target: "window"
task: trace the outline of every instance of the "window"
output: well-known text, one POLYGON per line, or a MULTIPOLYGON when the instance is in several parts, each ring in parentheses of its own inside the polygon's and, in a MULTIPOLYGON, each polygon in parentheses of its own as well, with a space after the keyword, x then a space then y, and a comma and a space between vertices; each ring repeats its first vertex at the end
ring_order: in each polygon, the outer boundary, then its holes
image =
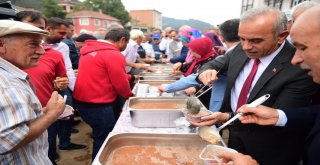
POLYGON ((96 26, 100 26, 100 19, 94 19, 94 25, 96 26))
POLYGON ((243 13, 248 10, 252 8, 253 8, 253 4, 254 0, 242 0, 242 6, 241 13, 243 13))
POLYGON ((283 0, 265 0, 265 4, 268 6, 273 7, 280 10, 282 9, 283 0))
POLYGON ((80 21, 80 25, 89 25, 89 19, 87 18, 80 18, 79 21, 80 21))
POLYGON ((291 7, 293 7, 302 2, 307 1, 311 1, 309 0, 292 0, 291 3, 291 7))
POLYGON ((108 20, 104 20, 104 26, 106 26, 107 28, 108 24, 108 20))

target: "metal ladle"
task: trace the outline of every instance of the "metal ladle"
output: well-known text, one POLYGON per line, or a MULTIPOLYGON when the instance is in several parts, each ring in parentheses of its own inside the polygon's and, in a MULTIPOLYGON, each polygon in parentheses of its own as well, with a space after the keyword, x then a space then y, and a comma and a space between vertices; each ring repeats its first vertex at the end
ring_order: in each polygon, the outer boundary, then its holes
MULTIPOLYGON (((194 98, 198 98, 204 94, 212 88, 212 82, 211 82, 206 85, 205 85, 194 95, 195 97, 188 99, 187 104, 187 112, 194 115, 194 114, 198 114, 200 111, 201 106, 199 102, 194 98), (203 89, 208 86, 211 86, 203 92, 198 95, 197 94, 203 90, 203 89)), ((217 75, 221 70, 227 62, 227 60, 226 56, 222 55, 220 56, 219 56, 214 59, 216 65, 217 75)))
MULTIPOLYGON (((211 143, 213 143, 212 137, 220 137, 219 132, 228 125, 232 122, 237 119, 244 114, 241 113, 239 113, 233 117, 226 122, 218 128, 214 128, 206 126, 204 127, 200 127, 198 131, 199 136, 203 139, 211 143)), ((270 98, 270 94, 265 94, 267 95, 264 95, 247 105, 247 107, 256 107, 266 101, 266 100, 270 98)))
MULTIPOLYGON (((212 88, 212 86, 210 87, 206 90, 198 95, 194 97, 192 97, 188 99, 186 105, 188 106, 186 106, 188 113, 192 114, 194 115, 199 113, 201 108, 201 104, 200 103, 197 99, 198 98, 208 91, 212 88)), ((200 91, 205 87, 207 86, 205 86, 201 88, 195 95, 199 93, 199 91, 200 91)))
POLYGON ((199 113, 201 106, 199 102, 196 98, 193 97, 188 99, 186 104, 187 112, 194 115, 199 113))

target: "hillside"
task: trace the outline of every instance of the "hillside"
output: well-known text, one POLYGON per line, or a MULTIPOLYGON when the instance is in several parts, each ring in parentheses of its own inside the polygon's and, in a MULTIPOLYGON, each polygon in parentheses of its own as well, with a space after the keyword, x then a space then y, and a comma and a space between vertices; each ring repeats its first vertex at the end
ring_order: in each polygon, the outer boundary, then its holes
POLYGON ((41 0, 11 0, 12 4, 20 7, 26 8, 30 8, 38 10, 42 10, 40 9, 44 6, 43 5, 41 0))
POLYGON ((213 27, 213 25, 209 24, 209 23, 198 20, 192 19, 187 20, 177 19, 166 17, 162 17, 163 26, 163 29, 169 26, 174 27, 172 28, 177 30, 183 25, 188 25, 194 28, 196 28, 202 30, 208 29, 213 27))

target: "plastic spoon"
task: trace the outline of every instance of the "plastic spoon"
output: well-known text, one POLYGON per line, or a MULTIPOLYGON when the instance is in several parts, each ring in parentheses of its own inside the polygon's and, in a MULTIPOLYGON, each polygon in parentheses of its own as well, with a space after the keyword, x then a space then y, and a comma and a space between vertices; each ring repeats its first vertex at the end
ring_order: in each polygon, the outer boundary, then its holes
MULTIPOLYGON (((216 141, 214 137, 218 138, 219 137, 221 136, 219 134, 220 130, 221 130, 232 122, 237 119, 244 114, 241 113, 239 113, 236 115, 218 128, 214 128, 206 126, 204 127, 200 127, 198 133, 201 138, 211 143, 213 143, 216 141)), ((255 107, 261 104, 266 101, 266 100, 270 98, 270 94, 265 94, 267 95, 262 96, 254 101, 247 106, 250 107, 255 107)))

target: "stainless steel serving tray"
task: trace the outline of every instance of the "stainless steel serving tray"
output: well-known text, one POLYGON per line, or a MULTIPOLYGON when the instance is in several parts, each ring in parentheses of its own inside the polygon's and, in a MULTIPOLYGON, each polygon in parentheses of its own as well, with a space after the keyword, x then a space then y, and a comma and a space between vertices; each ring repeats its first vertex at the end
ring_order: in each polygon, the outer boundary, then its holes
POLYGON ((149 65, 154 66, 163 66, 172 67, 174 65, 170 63, 167 64, 159 63, 153 63, 149 65))
POLYGON ((128 103, 128 108, 130 112, 131 120, 132 124, 136 127, 144 127, 165 128, 163 127, 170 128, 174 128, 175 126, 174 121, 178 118, 183 117, 183 115, 182 111, 186 106, 186 104, 188 97, 151 97, 147 98, 139 97, 130 97, 128 103), (139 109, 133 108, 133 105, 138 104, 144 104, 142 103, 153 104, 156 106, 157 103, 161 103, 174 104, 178 107, 175 109, 163 109, 155 107, 151 109, 139 109))
POLYGON ((154 70, 151 72, 149 72, 145 71, 141 73, 146 73, 159 74, 169 74, 173 73, 173 72, 172 68, 171 70, 154 70))
POLYGON ((138 83, 141 84, 147 84, 151 86, 154 86, 159 87, 163 84, 170 84, 175 82, 175 80, 139 80, 138 83))
POLYGON ((138 75, 143 77, 146 76, 170 76, 170 74, 172 71, 169 73, 162 72, 162 73, 150 72, 144 73, 146 72, 142 73, 141 73, 138 75))
POLYGON ((142 73, 140 74, 139 75, 139 79, 142 80, 176 80, 180 79, 180 76, 171 76, 167 73, 142 73))
POLYGON ((151 68, 153 70, 171 70, 172 72, 172 65, 152 65, 148 68, 151 68))
MULTIPOLYGON (((122 134, 117 134, 109 136, 107 140, 102 147, 99 152, 92 165, 106 165, 111 153, 115 150, 121 147, 128 146, 134 146, 132 145, 139 146, 166 146, 189 147, 199 147, 199 153, 197 153, 197 158, 199 154, 200 156, 201 150, 209 144, 200 138, 197 134, 171 134, 151 133, 120 133, 122 134)), ((203 162, 199 160, 200 164, 203 162)), ((223 145, 222 143, 217 145, 223 145)))

